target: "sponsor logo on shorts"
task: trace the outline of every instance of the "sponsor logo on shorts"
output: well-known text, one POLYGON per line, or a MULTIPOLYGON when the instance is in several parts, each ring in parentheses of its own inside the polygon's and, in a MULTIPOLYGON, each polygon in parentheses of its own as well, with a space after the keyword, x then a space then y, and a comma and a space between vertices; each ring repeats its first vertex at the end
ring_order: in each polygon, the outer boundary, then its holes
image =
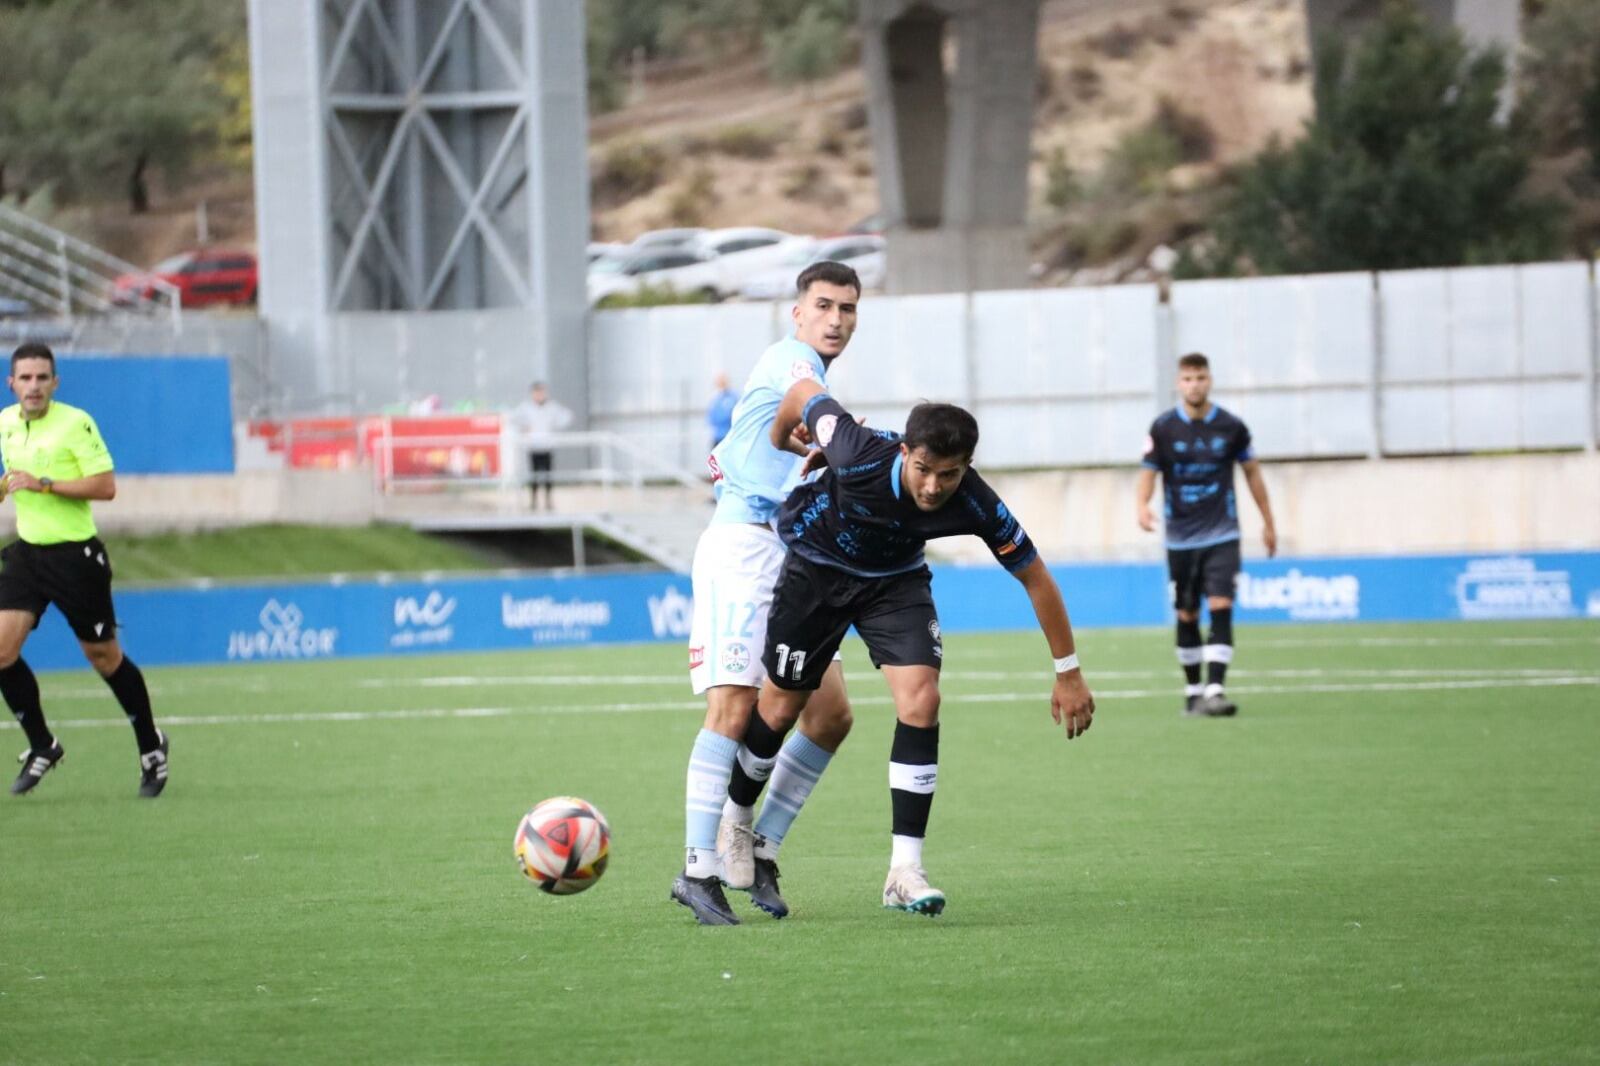
POLYGON ((837 427, 838 417, 833 414, 826 414, 819 419, 816 426, 816 438, 820 446, 827 447, 831 442, 837 427))
POLYGON ((704 646, 693 646, 689 648, 689 668, 691 671, 699 668, 704 665, 705 659, 705 650, 704 646))
POLYGON ((941 629, 940 624, 937 619, 929 620, 928 627, 928 631, 931 637, 936 641, 941 638, 941 629))
POLYGON ((749 667, 751 660, 750 651, 744 643, 729 643, 723 650, 721 657, 721 666, 727 671, 733 673, 741 673, 749 667))

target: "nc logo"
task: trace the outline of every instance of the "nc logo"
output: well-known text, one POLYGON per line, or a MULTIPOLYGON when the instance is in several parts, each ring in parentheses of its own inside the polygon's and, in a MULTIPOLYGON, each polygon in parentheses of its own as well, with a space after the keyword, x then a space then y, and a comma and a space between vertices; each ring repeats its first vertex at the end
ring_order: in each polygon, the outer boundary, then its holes
POLYGON ((450 618, 457 606, 456 597, 445 597, 439 590, 433 589, 420 602, 414 597, 400 597, 395 600, 393 608, 394 624, 397 628, 411 626, 434 628, 441 626, 450 618))

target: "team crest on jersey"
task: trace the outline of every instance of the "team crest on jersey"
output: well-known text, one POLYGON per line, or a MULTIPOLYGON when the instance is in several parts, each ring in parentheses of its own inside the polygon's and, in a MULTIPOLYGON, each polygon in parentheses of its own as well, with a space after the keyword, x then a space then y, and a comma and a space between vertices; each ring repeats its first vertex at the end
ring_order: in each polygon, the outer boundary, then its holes
POLYGON ((1226 439, 1220 436, 1212 437, 1211 446, 1213 451, 1220 452, 1224 449, 1226 439))
POLYGON ((815 380, 816 376, 815 370, 809 362, 802 360, 797 360, 792 364, 790 375, 792 380, 811 379, 815 380))
POLYGON ((735 642, 728 645, 722 651, 721 662, 724 669, 733 673, 740 673, 746 670, 750 664, 750 653, 747 647, 742 643, 735 642))
POLYGON ((833 414, 826 414, 818 420, 816 428, 816 438, 820 446, 826 447, 831 443, 837 426, 837 416, 833 414))

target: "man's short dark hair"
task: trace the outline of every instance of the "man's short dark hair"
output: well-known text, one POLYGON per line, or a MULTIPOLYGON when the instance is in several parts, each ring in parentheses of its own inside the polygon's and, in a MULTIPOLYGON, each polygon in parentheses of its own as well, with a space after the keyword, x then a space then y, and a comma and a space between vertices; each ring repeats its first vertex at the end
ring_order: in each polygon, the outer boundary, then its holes
POLYGON ((819 281, 841 286, 853 287, 859 297, 862 286, 857 272, 846 264, 829 260, 823 260, 807 266, 798 276, 796 283, 797 295, 803 296, 811 285, 819 281))
POLYGON ((932 455, 942 458, 959 458, 970 461, 979 439, 978 425, 974 416, 964 409, 951 404, 923 403, 914 407, 908 416, 903 441, 910 451, 922 448, 932 455))
POLYGON ((1182 356, 1178 361, 1178 368, 1183 369, 1196 369, 1209 370, 1209 361, 1204 354, 1197 352, 1192 352, 1182 356))
POLYGON ((10 370, 14 374, 17 361, 25 359, 43 359, 50 362, 53 376, 55 369, 55 357, 52 350, 45 344, 34 342, 29 342, 21 345, 14 350, 11 356, 10 370))

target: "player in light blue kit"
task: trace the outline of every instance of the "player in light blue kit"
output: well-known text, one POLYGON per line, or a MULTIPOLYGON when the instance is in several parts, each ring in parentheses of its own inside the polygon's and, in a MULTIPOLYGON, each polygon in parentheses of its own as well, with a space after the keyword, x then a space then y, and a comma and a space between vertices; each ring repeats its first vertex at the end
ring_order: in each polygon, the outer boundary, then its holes
POLYGON ((710 457, 717 499, 715 515, 697 544, 692 570, 694 611, 689 650, 690 677, 695 693, 707 695, 707 713, 689 759, 686 787, 686 855, 684 871, 674 880, 671 898, 690 908, 701 925, 738 925, 721 886, 749 891, 754 904, 778 919, 789 912, 778 890, 777 848, 850 727, 851 717, 840 664, 832 662, 817 694, 790 737, 745 732, 761 718, 752 714, 765 674, 761 660, 769 607, 786 549, 772 525, 782 503, 799 478, 806 444, 795 439, 789 451, 773 447, 769 434, 780 403, 791 385, 803 379, 824 383, 828 365, 846 348, 855 329, 861 283, 853 268, 827 261, 808 266, 798 277, 793 334, 768 347, 752 372, 734 410, 732 428, 710 457), (758 822, 754 818, 754 802, 770 776, 770 789, 758 822))

